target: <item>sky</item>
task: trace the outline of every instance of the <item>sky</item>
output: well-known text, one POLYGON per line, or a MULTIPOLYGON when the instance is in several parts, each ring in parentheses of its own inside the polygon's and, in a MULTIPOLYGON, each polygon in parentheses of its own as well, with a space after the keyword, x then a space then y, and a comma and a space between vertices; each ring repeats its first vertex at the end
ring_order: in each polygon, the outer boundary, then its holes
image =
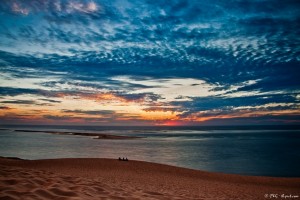
POLYGON ((287 125, 300 124, 300 0, 175 0, 161 1, 139 0, 0 0, 0 124, 118 125, 170 125, 287 125))

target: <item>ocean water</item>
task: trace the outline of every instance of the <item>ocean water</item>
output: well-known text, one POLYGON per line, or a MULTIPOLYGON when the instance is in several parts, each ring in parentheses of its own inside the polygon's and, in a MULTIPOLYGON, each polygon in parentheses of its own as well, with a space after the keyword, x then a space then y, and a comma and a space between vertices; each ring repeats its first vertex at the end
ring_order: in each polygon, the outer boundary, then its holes
POLYGON ((28 159, 65 158, 79 157, 82 158, 111 158, 126 157, 135 160, 140 160, 214 172, 219 172, 248 175, 287 177, 300 177, 300 127, 275 126, 245 127, 87 127, 79 126, 75 127, 67 126, 7 126, 0 129, 0 156, 17 157, 28 159), (41 132, 24 132, 14 131, 19 129, 45 131, 53 130, 58 131, 98 133, 121 135, 141 136, 141 139, 125 140, 104 140, 92 139, 92 137, 73 135, 58 135, 41 132))

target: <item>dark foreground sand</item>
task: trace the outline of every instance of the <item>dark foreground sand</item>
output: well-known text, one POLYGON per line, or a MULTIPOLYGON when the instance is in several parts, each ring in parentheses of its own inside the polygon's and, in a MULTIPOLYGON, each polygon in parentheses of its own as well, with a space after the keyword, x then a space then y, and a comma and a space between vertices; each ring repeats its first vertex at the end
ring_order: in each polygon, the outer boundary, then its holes
POLYGON ((42 160, 24 160, 0 158, 0 199, 10 200, 17 199, 40 199, 63 200, 68 199, 77 200, 84 199, 88 200, 99 199, 128 199, 132 200, 137 199, 181 199, 185 200, 192 199, 205 199, 216 200, 239 199, 244 200, 267 199, 300 199, 300 178, 284 178, 254 177, 205 172, 157 164, 138 161, 131 161, 127 162, 109 159, 64 159, 42 160), (276 194, 278 198, 274 198, 276 194))

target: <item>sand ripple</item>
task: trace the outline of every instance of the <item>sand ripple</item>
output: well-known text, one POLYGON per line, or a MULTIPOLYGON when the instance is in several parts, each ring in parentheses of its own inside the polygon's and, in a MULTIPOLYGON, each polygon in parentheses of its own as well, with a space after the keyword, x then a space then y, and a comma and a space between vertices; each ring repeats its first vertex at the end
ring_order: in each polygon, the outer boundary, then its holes
POLYGON ((123 199, 137 200, 140 199, 170 199, 178 200, 201 199, 221 200, 234 199, 265 199, 264 194, 269 193, 300 195, 299 189, 300 183, 299 179, 283 179, 256 177, 252 178, 241 176, 216 174, 161 165, 136 161, 122 162, 106 159, 66 159, 31 161, 11 160, 0 158, 0 200, 38 199, 45 200, 74 200, 123 199))

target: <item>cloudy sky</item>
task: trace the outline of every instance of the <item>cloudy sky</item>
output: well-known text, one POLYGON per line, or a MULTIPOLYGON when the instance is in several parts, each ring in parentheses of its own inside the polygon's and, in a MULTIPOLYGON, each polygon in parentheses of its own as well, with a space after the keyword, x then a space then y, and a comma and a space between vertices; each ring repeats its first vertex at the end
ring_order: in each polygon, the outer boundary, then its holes
POLYGON ((165 1, 133 0, 0 0, 0 124, 71 124, 102 125, 230 125, 273 124, 299 124, 300 120, 300 0, 171 0, 165 1))

